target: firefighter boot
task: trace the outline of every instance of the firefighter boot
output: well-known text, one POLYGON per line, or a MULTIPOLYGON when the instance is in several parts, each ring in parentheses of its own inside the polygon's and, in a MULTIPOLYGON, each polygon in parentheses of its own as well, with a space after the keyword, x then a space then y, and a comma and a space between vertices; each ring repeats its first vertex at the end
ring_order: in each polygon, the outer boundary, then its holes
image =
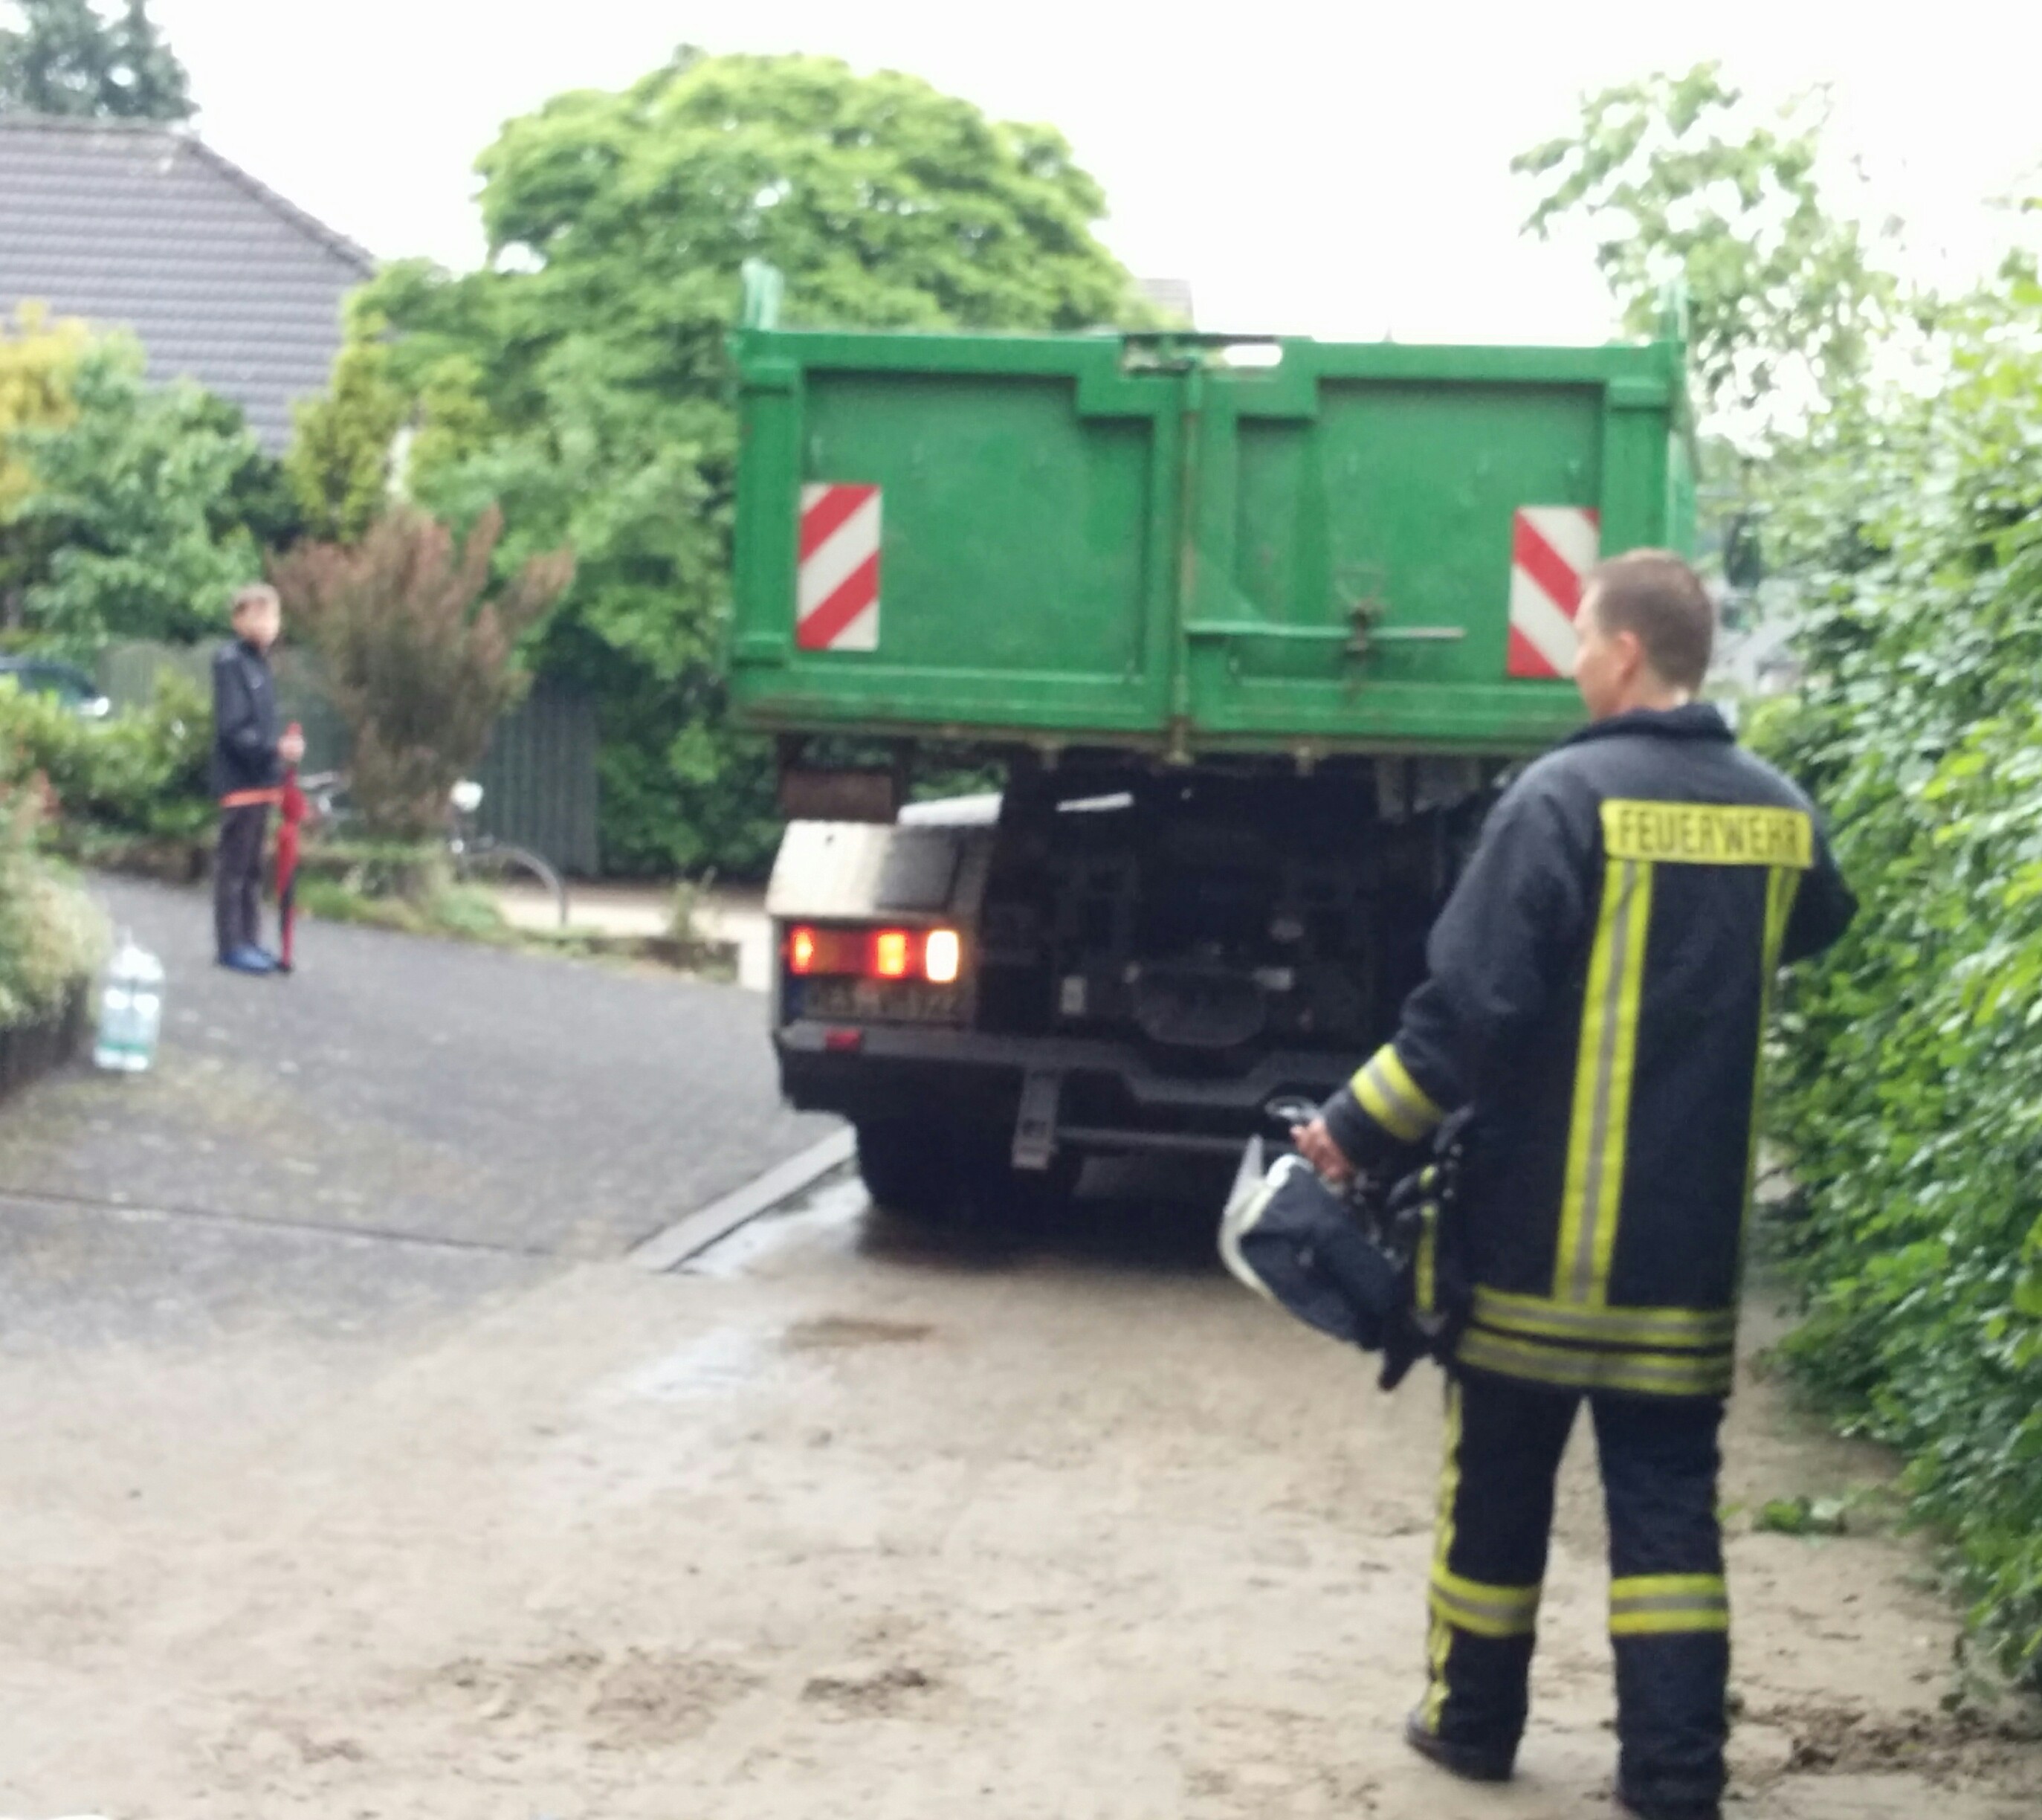
POLYGON ((1557 1469, 1579 1398, 1478 1372, 1459 1371, 1447 1383, 1445 1454, 1434 1558, 1429 1577, 1428 1677, 1426 1695, 1411 1719, 1405 1736, 1413 1748, 1457 1775, 1497 1781, 1509 1776, 1527 1719, 1529 1669, 1546 1559, 1557 1469))
POLYGON ((1431 1762, 1462 1780, 1481 1783, 1500 1783, 1509 1780, 1514 1768, 1514 1751, 1455 1744, 1429 1731, 1422 1708, 1407 1715, 1403 1738, 1409 1746, 1431 1762))
POLYGON ((1730 1619, 1715 1507, 1719 1399, 1596 1398, 1593 1404, 1611 1538, 1610 1631, 1618 1681, 1619 1798, 1644 1820, 1709 1820, 1718 1813, 1724 1780, 1730 1619))

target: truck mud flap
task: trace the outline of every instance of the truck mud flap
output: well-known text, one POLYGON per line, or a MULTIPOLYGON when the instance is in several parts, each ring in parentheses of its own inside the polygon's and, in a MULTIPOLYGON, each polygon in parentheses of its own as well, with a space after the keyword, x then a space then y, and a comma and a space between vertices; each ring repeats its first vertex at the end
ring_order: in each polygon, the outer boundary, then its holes
POLYGON ((1012 1146, 1012 1164, 1018 1171, 1039 1172, 1048 1170, 1057 1146, 1057 1122, 1064 1079, 1061 1072, 1031 1070, 1024 1076, 1012 1146))

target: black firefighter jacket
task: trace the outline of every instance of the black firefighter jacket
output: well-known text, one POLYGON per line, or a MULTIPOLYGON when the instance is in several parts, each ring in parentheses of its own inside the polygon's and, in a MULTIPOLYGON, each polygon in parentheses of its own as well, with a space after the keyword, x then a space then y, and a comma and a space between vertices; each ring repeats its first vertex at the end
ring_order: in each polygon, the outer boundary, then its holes
POLYGON ((1715 709, 1694 704, 1670 711, 1636 711, 1589 725, 1532 766, 1499 801, 1428 943, 1429 977, 1406 1003, 1397 1034, 1327 1105, 1332 1135, 1359 1162, 1394 1140, 1415 1142, 1455 1108, 1473 1107, 1459 1190, 1460 1261, 1472 1293, 1455 1355, 1465 1366, 1554 1386, 1642 1394, 1717 1396, 1730 1390, 1742 1241, 1754 1164, 1756 1096, 1767 1004, 1779 965, 1820 950, 1841 934, 1856 909, 1806 797, 1768 766, 1739 749, 1715 709))

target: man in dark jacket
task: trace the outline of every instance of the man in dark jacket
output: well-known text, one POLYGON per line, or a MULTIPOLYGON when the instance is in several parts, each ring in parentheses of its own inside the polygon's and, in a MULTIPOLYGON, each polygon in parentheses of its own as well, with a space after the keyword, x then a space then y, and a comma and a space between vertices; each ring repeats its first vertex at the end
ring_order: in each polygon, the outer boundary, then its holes
POLYGON ((1709 663, 1714 610, 1692 571, 1665 552, 1636 552, 1600 565, 1585 590, 1575 673, 1591 724, 1529 768, 1500 801, 1428 944, 1428 977, 1406 1003, 1397 1033, 1295 1137, 1302 1153, 1329 1176, 1388 1169, 1457 1107, 1473 1108, 1458 1183, 1459 1262, 1470 1291, 1448 1367, 1447 1458, 1430 1589, 1429 1682, 1405 1733, 1414 1749, 1459 1776, 1497 1781, 1509 1776, 1527 1714, 1527 1686, 1559 1458, 1581 1401, 1590 1403, 1604 1482, 1612 1558, 1609 1619, 1618 1680, 1620 1801, 1649 1820, 1715 1820, 1723 1781, 1729 1615, 1716 1509, 1719 1426, 1733 1375, 1736 1309, 1753 1168, 1760 1051, 1777 969, 1834 942, 1856 908, 1804 796, 1737 745, 1716 710, 1692 699, 1709 663))
POLYGON ((281 602, 274 590, 258 583, 239 590, 231 606, 235 640, 222 646, 213 660, 214 733, 210 783, 222 812, 214 882, 216 954, 220 965, 249 974, 274 972, 275 957, 258 945, 260 885, 269 808, 279 800, 284 767, 302 759, 304 741, 295 734, 281 732, 267 652, 281 632, 281 602))

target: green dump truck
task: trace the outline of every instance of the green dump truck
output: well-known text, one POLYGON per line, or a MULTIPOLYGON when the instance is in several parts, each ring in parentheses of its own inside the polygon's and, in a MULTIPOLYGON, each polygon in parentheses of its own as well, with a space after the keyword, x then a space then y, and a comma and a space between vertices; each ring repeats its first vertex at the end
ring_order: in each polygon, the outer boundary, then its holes
POLYGON ((847 1116, 874 1197, 912 1214, 1068 1187, 1086 1157, 1162 1151, 1229 1160, 1328 1093, 1386 1034, 1421 969, 1424 937, 1505 772, 1577 724, 1570 668, 1581 576, 1601 553, 1688 543, 1693 513, 1681 337, 1598 349, 1329 344, 1164 334, 1046 337, 822 332, 776 327, 777 282, 755 270, 736 347, 742 410, 730 694, 740 724, 776 736, 787 828, 768 890, 778 955, 772 1019, 784 1090, 796 1105, 847 1116), (990 794, 916 803, 915 778, 963 755, 1000 778, 990 794))

